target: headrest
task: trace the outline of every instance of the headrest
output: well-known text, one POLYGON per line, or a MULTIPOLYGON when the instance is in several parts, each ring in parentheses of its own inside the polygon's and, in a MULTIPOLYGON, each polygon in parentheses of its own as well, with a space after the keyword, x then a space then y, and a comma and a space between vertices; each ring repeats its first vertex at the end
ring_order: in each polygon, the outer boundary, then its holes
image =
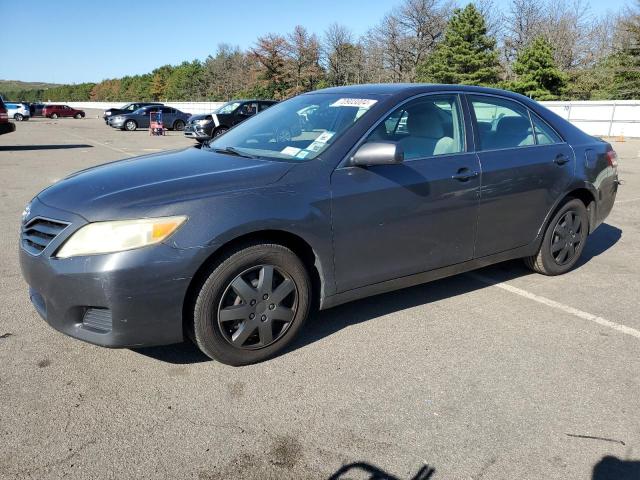
POLYGON ((411 136, 424 137, 436 139, 444 137, 444 131, 441 118, 438 114, 437 107, 429 103, 424 103, 407 110, 408 116, 407 123, 407 127, 411 136))
POLYGON ((496 133, 508 135, 514 135, 519 134, 524 135, 528 135, 531 127, 529 120, 523 117, 517 116, 505 116, 500 119, 497 125, 496 133))

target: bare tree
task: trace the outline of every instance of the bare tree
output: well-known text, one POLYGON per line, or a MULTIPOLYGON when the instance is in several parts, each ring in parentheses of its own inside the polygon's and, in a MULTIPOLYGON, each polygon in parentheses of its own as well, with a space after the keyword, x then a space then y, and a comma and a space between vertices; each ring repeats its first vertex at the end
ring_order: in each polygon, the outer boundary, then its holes
POLYGON ((416 77, 416 68, 433 50, 443 34, 453 8, 453 2, 449 0, 404 0, 402 4, 386 15, 377 27, 372 29, 367 36, 369 49, 384 53, 382 59, 384 68, 389 69, 391 81, 414 81, 416 77))
POLYGON ((346 27, 334 22, 325 32, 323 46, 323 54, 326 66, 328 80, 330 84, 337 85, 346 85, 352 83, 361 83, 363 56, 363 50, 362 45, 354 43, 353 33, 346 27))

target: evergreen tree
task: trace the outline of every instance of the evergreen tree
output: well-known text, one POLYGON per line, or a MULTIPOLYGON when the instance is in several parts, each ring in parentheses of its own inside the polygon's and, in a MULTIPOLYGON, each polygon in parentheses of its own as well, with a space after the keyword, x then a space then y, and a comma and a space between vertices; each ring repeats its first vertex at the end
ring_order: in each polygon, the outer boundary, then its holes
POLYGON ((438 83, 480 85, 488 86, 495 85, 499 80, 500 67, 495 39, 488 35, 485 18, 473 4, 469 4, 463 9, 455 9, 445 31, 444 39, 436 48, 433 54, 428 57, 418 68, 417 80, 438 83))
POLYGON ((552 45, 542 37, 538 35, 531 43, 520 50, 512 67, 513 72, 516 76, 515 80, 506 84, 506 88, 538 100, 554 100, 560 96, 567 82, 566 76, 557 66, 554 59, 554 53, 552 45))

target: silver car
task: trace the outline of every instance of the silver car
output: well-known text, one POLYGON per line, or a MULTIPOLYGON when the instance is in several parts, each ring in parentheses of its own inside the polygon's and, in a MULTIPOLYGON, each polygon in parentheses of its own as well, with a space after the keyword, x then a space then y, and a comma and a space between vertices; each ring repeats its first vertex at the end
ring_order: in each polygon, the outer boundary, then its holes
POLYGON ((151 113, 162 112, 162 119, 164 128, 179 131, 183 130, 191 114, 183 112, 174 108, 165 106, 160 107, 156 106, 146 106, 133 112, 125 114, 119 114, 108 118, 108 123, 111 127, 129 131, 134 131, 139 128, 149 128, 150 124, 150 117, 151 113))

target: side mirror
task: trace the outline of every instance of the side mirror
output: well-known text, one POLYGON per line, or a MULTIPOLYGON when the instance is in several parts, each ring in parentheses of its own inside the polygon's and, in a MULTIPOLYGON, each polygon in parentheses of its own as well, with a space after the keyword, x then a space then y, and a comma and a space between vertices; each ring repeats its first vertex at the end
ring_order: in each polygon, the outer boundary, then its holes
POLYGON ((351 159, 351 164, 355 166, 387 165, 392 164, 401 164, 404 160, 404 153, 402 147, 396 143, 390 142, 370 142, 360 146, 351 159))

